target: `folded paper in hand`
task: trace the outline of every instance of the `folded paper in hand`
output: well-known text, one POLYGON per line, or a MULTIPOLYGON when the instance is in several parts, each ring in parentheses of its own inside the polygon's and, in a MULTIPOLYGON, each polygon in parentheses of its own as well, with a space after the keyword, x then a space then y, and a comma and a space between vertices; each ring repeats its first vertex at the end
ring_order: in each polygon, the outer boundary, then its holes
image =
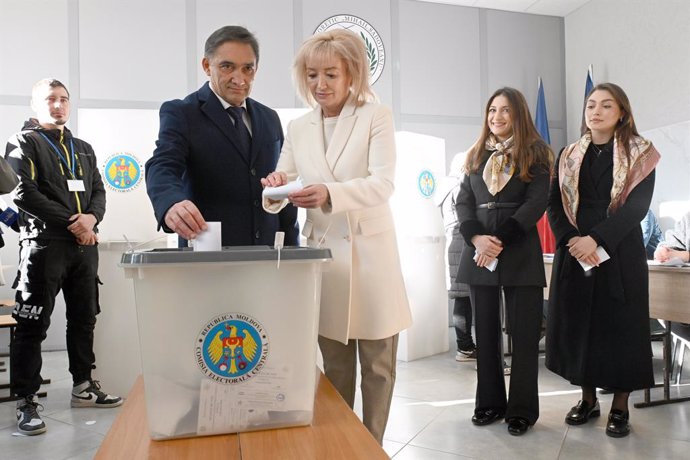
MULTIPOLYGON (((498 263, 498 258, 494 258, 494 260, 490 263, 483 268, 485 268, 491 272, 495 271, 498 263)), ((478 252, 475 251, 475 256, 474 254, 473 260, 476 262, 479 256, 478 252)))
MULTIPOLYGON (((600 262, 601 264, 605 261, 610 259, 609 255, 602 246, 598 246, 596 250, 596 254, 599 256, 600 262)), ((578 261, 582 267, 585 272, 591 270, 594 266, 587 263, 586 262, 578 261)))
POLYGON ((282 200, 287 198, 288 194, 298 191, 303 189, 303 185, 300 179, 298 179, 282 186, 274 187, 266 187, 263 191, 262 195, 264 199, 270 199, 276 201, 282 200))

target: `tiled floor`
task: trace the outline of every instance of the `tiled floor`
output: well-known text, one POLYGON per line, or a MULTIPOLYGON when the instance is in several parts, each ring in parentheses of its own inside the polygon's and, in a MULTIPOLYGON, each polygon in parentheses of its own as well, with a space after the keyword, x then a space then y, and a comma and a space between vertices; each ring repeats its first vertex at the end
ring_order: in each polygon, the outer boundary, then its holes
MULTIPOLYGON (((643 409, 631 409, 632 434, 627 438, 615 439, 605 436, 605 415, 610 407, 611 395, 600 395, 603 416, 585 426, 571 427, 562 422, 565 413, 579 399, 579 392, 559 377, 544 369, 542 356, 540 370, 541 416, 536 425, 523 437, 508 436, 505 423, 497 423, 487 427, 474 427, 470 421, 474 405, 475 374, 473 362, 459 363, 454 360, 454 351, 407 363, 399 362, 396 389, 384 445, 386 452, 396 460, 511 459, 685 459, 690 458, 690 402, 643 409)), ((47 398, 41 401, 44 407, 42 414, 48 428, 47 434, 34 437, 16 437, 15 403, 0 404, 0 459, 81 459, 91 459, 118 412, 118 409, 69 409, 71 382, 67 369, 65 352, 44 353, 44 378, 52 378, 47 398)), ((690 377, 686 377, 682 386, 672 388, 672 395, 690 395, 690 377)), ((661 374, 660 351, 655 347, 655 365, 658 378, 661 374)), ((642 399, 642 391, 631 396, 631 404, 642 399)), ((7 379, 6 374, 0 374, 0 382, 7 379)), ((662 390, 654 390, 655 397, 662 390)))

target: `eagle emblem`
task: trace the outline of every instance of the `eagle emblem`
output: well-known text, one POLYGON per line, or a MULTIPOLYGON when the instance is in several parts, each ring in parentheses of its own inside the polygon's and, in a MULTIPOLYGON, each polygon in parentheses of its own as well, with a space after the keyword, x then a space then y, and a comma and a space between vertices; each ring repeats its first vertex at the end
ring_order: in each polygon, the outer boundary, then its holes
POLYGON ((197 337, 195 351, 197 364, 205 375, 220 383, 232 384, 241 382, 259 374, 267 359, 269 348, 269 340, 268 335, 261 324, 255 319, 243 313, 226 313, 213 319, 206 324, 197 337))
POLYGON ((256 355, 257 348, 257 344, 248 330, 245 329, 238 335, 238 327, 231 325, 226 325, 225 331, 221 330, 216 333, 208 346, 207 351, 212 362, 218 367, 220 371, 225 372, 232 376, 237 375, 238 371, 243 371, 247 366, 249 362, 253 361, 256 355))
POLYGON ((141 174, 141 166, 136 158, 128 154, 124 154, 120 153, 113 156, 107 161, 104 170, 104 177, 107 184, 116 191, 126 191, 136 186, 140 180, 141 174))

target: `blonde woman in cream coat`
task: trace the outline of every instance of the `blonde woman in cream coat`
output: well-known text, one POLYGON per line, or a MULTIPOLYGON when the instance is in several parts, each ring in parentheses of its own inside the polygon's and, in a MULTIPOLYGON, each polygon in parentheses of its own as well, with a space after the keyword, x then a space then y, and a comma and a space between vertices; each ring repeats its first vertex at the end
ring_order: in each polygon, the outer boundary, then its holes
POLYGON ((398 333, 411 325, 411 315, 401 272, 393 219, 388 201, 392 194, 396 160, 393 118, 389 109, 372 101, 376 98, 368 84, 368 61, 362 39, 347 30, 333 30, 313 36, 302 45, 294 64, 294 78, 301 96, 313 107, 313 111, 292 122, 275 171, 261 181, 264 186, 279 186, 300 178, 305 187, 281 202, 264 200, 264 207, 268 212, 277 213, 289 202, 307 209, 307 219, 302 232, 311 247, 321 246, 332 250, 333 262, 323 276, 319 332, 319 345, 323 355, 325 374, 350 406, 354 405, 357 361, 360 357, 363 422, 378 442, 382 442, 394 387, 398 333))

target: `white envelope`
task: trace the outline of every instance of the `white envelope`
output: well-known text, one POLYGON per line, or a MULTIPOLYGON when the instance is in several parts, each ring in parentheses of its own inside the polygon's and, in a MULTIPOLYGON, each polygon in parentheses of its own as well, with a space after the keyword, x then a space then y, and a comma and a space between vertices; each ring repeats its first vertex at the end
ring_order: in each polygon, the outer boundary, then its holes
MULTIPOLYGON (((597 255, 598 255, 600 260, 600 264, 607 260, 611 259, 609 255, 602 246, 598 246, 596 250, 597 255)), ((591 270, 594 266, 581 261, 578 261, 582 267, 585 272, 591 270)))
MULTIPOLYGON (((495 271, 497 267, 498 262, 498 258, 495 258, 491 263, 484 267, 485 268, 491 272, 495 271)), ((473 260, 476 262, 479 255, 475 250, 475 256, 474 254, 473 260)))
POLYGON ((303 185, 300 179, 298 179, 282 186, 274 187, 267 187, 263 190, 262 197, 265 199, 270 199, 275 201, 279 201, 287 198, 288 194, 292 193, 303 189, 303 185))

